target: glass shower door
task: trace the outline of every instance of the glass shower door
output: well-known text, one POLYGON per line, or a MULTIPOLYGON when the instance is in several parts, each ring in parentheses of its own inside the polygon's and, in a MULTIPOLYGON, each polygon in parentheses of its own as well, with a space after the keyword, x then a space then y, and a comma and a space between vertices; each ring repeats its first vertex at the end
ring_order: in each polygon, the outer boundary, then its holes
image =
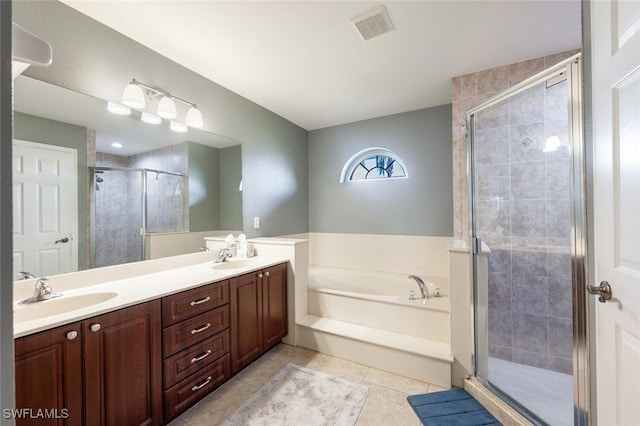
POLYGON ((91 267, 99 267, 115 265, 143 260, 143 242, 141 232, 143 227, 142 202, 142 173, 138 170, 131 170, 105 167, 93 169, 92 178, 92 189, 91 193, 93 197, 91 205, 93 220, 91 224, 91 267))
POLYGON ((476 367, 478 376, 534 419, 553 425, 573 425, 573 348, 571 238, 572 222, 571 197, 571 156, 568 137, 569 120, 567 80, 562 77, 539 82, 477 110, 470 115, 472 174, 472 230, 474 239, 476 300, 476 367))

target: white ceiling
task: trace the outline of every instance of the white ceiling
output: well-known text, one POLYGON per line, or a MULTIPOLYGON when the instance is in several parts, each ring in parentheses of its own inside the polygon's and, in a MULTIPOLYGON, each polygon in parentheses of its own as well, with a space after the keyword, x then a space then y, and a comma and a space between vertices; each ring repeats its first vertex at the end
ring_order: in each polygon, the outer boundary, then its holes
POLYGON ((126 1, 63 0, 68 5, 213 81, 309 130, 438 105, 451 103, 450 77, 580 47, 580 0, 548 1, 392 1, 380 2, 338 1, 156 1, 148 0, 126 1), (397 31, 364 43, 350 20, 384 3, 397 31))

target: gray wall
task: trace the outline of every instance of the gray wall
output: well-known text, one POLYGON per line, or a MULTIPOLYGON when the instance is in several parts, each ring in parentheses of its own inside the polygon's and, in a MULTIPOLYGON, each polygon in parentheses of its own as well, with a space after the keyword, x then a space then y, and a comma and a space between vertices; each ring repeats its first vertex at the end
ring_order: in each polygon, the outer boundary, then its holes
POLYGON ((432 236, 451 236, 453 231, 452 214, 452 191, 451 104, 311 131, 309 135, 309 212, 310 232, 363 233, 432 236), (340 174, 344 164, 352 155, 365 148, 373 146, 387 148, 399 155, 407 167, 408 179, 394 179, 375 181, 339 183, 340 174))
POLYGON ((87 254, 85 249, 87 238, 87 220, 88 192, 87 188, 88 182, 87 157, 86 128, 17 112, 14 112, 14 135, 16 139, 77 149, 77 180, 78 188, 77 192, 78 208, 78 269, 87 269, 87 254))
POLYGON ((188 148, 189 190, 189 230, 193 232, 220 229, 220 189, 219 150, 208 146, 189 142, 188 148))
POLYGON ((140 81, 169 90, 179 96, 197 103, 203 114, 207 130, 242 142, 244 224, 252 224, 254 216, 261 216, 261 229, 246 226, 245 231, 249 237, 281 235, 308 231, 307 131, 250 101, 195 73, 59 2, 43 2, 19 1, 14 4, 14 21, 26 29, 50 43, 53 47, 54 61, 50 67, 38 69, 32 66, 25 74, 41 80, 107 100, 118 101, 126 84, 134 77, 140 81))
POLYGON ((242 179, 242 150, 240 145, 236 146, 220 149, 219 153, 220 193, 220 229, 227 230, 238 230, 243 228, 242 217, 242 192, 239 191, 239 186, 242 179))

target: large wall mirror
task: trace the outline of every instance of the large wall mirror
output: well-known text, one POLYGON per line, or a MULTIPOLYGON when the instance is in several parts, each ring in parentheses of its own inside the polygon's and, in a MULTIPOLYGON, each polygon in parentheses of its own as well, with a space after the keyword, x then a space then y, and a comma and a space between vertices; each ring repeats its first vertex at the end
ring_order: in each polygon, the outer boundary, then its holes
POLYGON ((242 167, 240 142, 226 137, 192 128, 183 133, 173 132, 166 121, 155 125, 142 122, 140 111, 124 116, 107 112, 107 101, 20 75, 14 82, 14 145, 13 166, 14 188, 14 268, 17 280, 21 271, 27 271, 37 276, 51 275, 85 269, 143 260, 148 256, 147 239, 152 235, 242 230, 242 167))

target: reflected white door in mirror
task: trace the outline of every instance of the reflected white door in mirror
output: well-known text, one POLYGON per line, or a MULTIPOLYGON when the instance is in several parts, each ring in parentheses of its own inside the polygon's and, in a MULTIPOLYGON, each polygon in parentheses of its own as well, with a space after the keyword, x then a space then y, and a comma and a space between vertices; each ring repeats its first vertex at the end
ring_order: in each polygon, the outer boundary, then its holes
POLYGON ((14 140, 12 162, 13 189, 14 269, 14 279, 18 280, 20 271, 27 271, 36 276, 46 276, 76 271, 78 267, 77 240, 78 226, 77 187, 77 152, 73 149, 44 144, 14 140))

